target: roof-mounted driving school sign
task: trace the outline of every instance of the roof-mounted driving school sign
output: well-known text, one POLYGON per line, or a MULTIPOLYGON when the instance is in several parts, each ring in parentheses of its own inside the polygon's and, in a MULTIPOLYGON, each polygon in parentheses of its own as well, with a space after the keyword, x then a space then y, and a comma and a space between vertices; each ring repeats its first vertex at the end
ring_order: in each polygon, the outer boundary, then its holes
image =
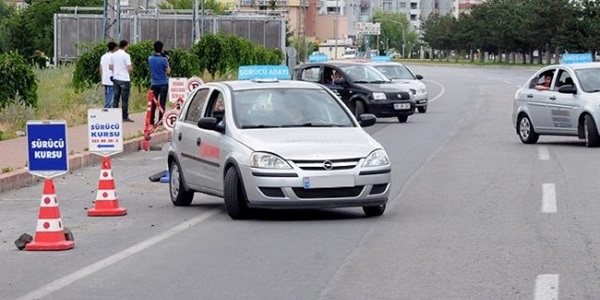
POLYGON ((561 63, 563 64, 582 63, 589 63, 593 61, 592 57, 592 53, 566 53, 562 55, 561 63))
POLYGON ((122 117, 122 113, 121 108, 105 108, 101 109, 88 109, 88 127, 89 149, 90 152, 101 155, 111 155, 119 153, 123 151, 123 140, 122 117))
POLYGON ((52 120, 50 121, 28 121, 26 125, 28 154, 28 171, 32 174, 48 178, 69 172, 68 159, 67 126, 65 121, 61 120, 52 120))
POLYGON ((238 70, 238 74, 237 79, 240 80, 263 79, 274 79, 289 80, 291 77, 290 72, 288 67, 284 65, 255 65, 253 66, 240 66, 238 70))
POLYGON ((327 54, 320 52, 319 52, 311 54, 308 58, 309 62, 326 62, 328 61, 328 57, 327 54))
POLYGON ((391 61, 391 57, 388 55, 384 56, 371 56, 371 61, 374 62, 389 62, 391 61))

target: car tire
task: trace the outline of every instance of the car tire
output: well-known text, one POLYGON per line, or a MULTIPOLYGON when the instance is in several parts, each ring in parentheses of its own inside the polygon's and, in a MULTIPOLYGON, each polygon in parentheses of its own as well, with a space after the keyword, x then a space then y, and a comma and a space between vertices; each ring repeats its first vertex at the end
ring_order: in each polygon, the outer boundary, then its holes
POLYGON ((596 147, 600 146, 600 137, 598 133, 596 125, 592 116, 588 114, 586 116, 585 114, 584 125, 584 129, 586 146, 589 147, 596 147))
POLYGON ((539 138, 539 134, 536 133, 530 119, 526 114, 522 114, 518 119, 517 123, 518 129, 518 134, 521 141, 525 144, 535 144, 539 138))
POLYGON ((417 109, 419 113, 426 113, 427 111, 427 106, 420 106, 422 107, 418 107, 417 109))
POLYGON ((193 202, 194 192, 186 189, 181 172, 180 164, 174 159, 171 163, 169 170, 169 190, 172 203, 176 206, 188 206, 193 202))
POLYGON ((225 176, 224 187, 224 199, 227 211, 230 217, 235 220, 238 219, 246 219, 250 216, 250 211, 247 204, 247 200, 236 167, 230 167, 227 171, 225 176))
POLYGON ((358 119, 360 116, 360 115, 365 113, 365 109, 364 104, 361 100, 358 100, 354 102, 353 112, 354 112, 356 118, 358 119))
POLYGON ((363 206, 363 210, 366 216, 369 217, 374 217, 383 215, 384 212, 386 208, 386 204, 381 204, 383 205, 375 206, 363 206))
POLYGON ((399 122, 402 123, 406 123, 409 117, 409 115, 398 115, 397 117, 399 122))

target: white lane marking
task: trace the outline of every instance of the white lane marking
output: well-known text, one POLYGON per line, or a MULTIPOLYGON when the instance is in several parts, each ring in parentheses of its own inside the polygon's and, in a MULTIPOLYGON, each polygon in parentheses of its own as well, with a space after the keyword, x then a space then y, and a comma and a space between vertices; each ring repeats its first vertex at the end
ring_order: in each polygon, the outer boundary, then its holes
POLYGON ((204 221, 219 212, 221 208, 215 208, 170 229, 160 234, 150 238, 122 251, 108 257, 81 269, 54 281, 16 300, 38 299, 46 296, 56 291, 68 286, 78 280, 93 274, 118 262, 142 251, 183 231, 204 221))
POLYGON ((543 160, 549 160, 550 158, 549 150, 548 148, 544 146, 540 146, 539 148, 538 146, 538 156, 539 160, 545 161, 543 160))
POLYGON ((556 213, 557 211, 556 196, 555 185, 552 183, 544 183, 542 186, 543 193, 542 198, 542 213, 556 213))
POLYGON ((511 84, 512 83, 506 80, 502 81, 507 84, 511 84))
POLYGON ((438 82, 430 80, 423 80, 429 82, 430 82, 436 85, 440 86, 441 90, 439 94, 438 94, 434 97, 428 100, 429 103, 433 102, 441 97, 445 92, 445 90, 444 85, 438 82))
POLYGON ((544 274, 542 275, 538 275, 536 279, 535 286, 535 290, 534 294, 535 296, 535 300, 559 300, 559 274, 544 274))

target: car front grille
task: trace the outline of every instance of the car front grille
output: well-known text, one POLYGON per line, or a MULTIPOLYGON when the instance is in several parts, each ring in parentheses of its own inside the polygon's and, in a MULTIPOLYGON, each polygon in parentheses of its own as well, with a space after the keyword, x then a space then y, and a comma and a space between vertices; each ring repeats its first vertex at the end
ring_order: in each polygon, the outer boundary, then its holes
POLYGON ((299 168, 303 170, 314 171, 319 171, 340 170, 351 169, 355 167, 358 163, 360 159, 356 158, 356 159, 331 160, 303 160, 293 161, 299 168))
POLYGON ((356 186, 354 187, 332 188, 319 188, 311 189, 297 188, 293 188, 293 192, 295 193, 298 198, 304 199, 327 198, 336 198, 357 197, 363 190, 364 186, 356 186))
POLYGON ((386 191, 388 184, 376 184, 375 186, 374 184, 370 192, 370 195, 375 195, 384 193, 386 191))
POLYGON ((396 93, 386 93, 386 96, 388 100, 409 100, 411 99, 410 92, 398 92, 396 93))

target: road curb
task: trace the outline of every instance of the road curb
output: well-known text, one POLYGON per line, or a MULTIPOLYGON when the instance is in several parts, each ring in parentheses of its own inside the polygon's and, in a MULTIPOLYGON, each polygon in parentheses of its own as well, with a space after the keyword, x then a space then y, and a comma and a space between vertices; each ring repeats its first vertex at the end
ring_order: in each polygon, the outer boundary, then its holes
MULTIPOLYGON (((8 173, 0 174, 0 193, 24 187, 30 184, 41 180, 41 178, 30 174, 26 168, 22 168, 8 173)), ((101 162, 102 157, 87 151, 82 153, 74 154, 69 156, 69 168, 71 172, 74 170, 93 165, 101 162)), ((136 152, 142 150, 142 143, 144 138, 142 137, 126 141, 123 144, 123 151, 115 156, 117 157, 129 153, 136 152)), ((170 133, 169 131, 154 133, 149 141, 150 146, 161 144, 168 142, 170 138, 170 133)))

